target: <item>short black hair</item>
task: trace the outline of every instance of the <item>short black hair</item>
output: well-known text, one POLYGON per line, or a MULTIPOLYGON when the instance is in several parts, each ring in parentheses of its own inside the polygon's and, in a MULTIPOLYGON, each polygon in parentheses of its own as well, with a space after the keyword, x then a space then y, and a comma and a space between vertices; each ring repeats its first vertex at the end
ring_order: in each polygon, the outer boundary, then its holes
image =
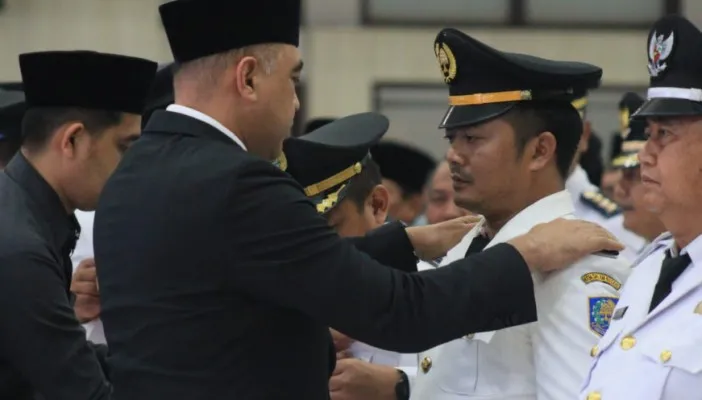
POLYGON ((351 180, 348 190, 344 199, 352 202, 355 204, 359 211, 363 211, 366 200, 376 186, 382 184, 382 178, 379 166, 372 160, 368 160, 360 173, 351 180))
POLYGON ((502 117, 511 125, 515 131, 517 150, 521 154, 529 140, 544 132, 551 132, 557 140, 555 153, 557 169, 563 180, 567 179, 570 168, 583 132, 583 124, 579 113, 569 102, 560 100, 522 101, 502 117))
POLYGON ((70 107, 40 107, 36 108, 31 108, 26 111, 22 121, 22 145, 31 151, 41 150, 54 132, 62 125, 70 122, 77 121, 83 123, 88 131, 96 135, 100 134, 105 130, 109 128, 120 124, 123 118, 123 113, 118 111, 95 110, 70 107))

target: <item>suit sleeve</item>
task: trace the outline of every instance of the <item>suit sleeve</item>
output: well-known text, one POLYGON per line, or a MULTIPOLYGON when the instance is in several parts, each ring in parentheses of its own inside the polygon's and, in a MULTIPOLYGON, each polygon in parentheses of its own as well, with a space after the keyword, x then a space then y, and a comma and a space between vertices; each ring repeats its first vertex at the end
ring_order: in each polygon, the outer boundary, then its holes
POLYGON ((240 170, 232 185, 228 202, 235 205, 217 222, 238 227, 226 241, 232 244, 227 253, 229 264, 240 266, 226 271, 233 289, 264 301, 303 312, 326 326, 331 326, 360 341, 385 349, 408 353, 421 351, 461 336, 466 333, 498 329, 514 325, 526 317, 535 318, 532 277, 522 257, 512 246, 504 244, 442 268, 410 274, 388 268, 356 249, 348 242, 340 239, 305 197, 299 185, 272 165, 262 162, 240 170))
POLYGON ((353 244, 357 249, 367 254, 372 258, 380 263, 405 272, 417 272, 417 259, 414 253, 413 247, 402 223, 398 222, 390 222, 370 232, 366 235, 362 237, 347 238, 346 240, 353 244))
POLYGON ((535 358, 538 398, 576 398, 593 361, 591 350, 597 344, 609 325, 613 310, 619 299, 619 291, 627 276, 629 269, 624 261, 595 256, 591 256, 567 269, 553 274, 539 289, 537 296, 538 317, 539 323, 531 326, 535 358))
POLYGON ((109 399, 111 388, 104 375, 93 348, 88 344, 83 330, 75 315, 66 292, 66 284, 59 269, 47 251, 31 249, 13 251, 12 255, 0 258, 0 280, 4 287, 0 292, 0 318, 2 325, 0 332, 0 347, 4 362, 31 384, 36 391, 45 397, 56 400, 109 399))

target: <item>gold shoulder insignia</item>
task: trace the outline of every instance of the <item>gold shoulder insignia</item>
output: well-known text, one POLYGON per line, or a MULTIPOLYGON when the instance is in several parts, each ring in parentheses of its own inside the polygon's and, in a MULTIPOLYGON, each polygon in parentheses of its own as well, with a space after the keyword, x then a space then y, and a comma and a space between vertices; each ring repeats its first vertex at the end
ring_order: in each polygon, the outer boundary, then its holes
POLYGON ((279 157, 272 163, 279 168, 284 171, 286 171, 287 167, 287 161, 286 157, 284 153, 281 153, 279 157))
POLYGON ((581 280, 586 284, 589 284, 593 282, 601 282, 606 284, 612 287, 616 290, 620 290, 622 284, 614 278, 608 274, 604 273, 595 272, 591 272, 585 274, 581 276, 581 280))
POLYGON ((581 199, 584 203, 604 216, 608 218, 618 214, 622 211, 617 204, 612 200, 606 197, 599 191, 586 191, 581 194, 581 199))
POLYGON ((440 44, 435 42, 435 54, 439 63, 440 68, 443 75, 445 83, 449 84, 455 79, 457 72, 457 66, 455 57, 448 45, 444 43, 440 44))

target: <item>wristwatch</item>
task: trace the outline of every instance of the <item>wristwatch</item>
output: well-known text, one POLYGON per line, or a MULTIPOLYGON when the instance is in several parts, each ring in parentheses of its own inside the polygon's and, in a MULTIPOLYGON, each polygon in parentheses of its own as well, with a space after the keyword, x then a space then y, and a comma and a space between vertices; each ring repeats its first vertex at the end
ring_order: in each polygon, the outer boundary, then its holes
POLYGON ((409 380, 405 372, 399 369, 397 369, 399 376, 399 380, 396 385, 395 388, 396 400, 409 400, 410 396, 410 387, 409 380))

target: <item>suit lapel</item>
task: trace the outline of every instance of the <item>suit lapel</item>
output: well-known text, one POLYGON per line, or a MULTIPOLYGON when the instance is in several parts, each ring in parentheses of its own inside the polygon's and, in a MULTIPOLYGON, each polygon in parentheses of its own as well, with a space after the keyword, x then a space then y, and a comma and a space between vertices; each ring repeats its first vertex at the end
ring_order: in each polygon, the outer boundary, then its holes
POLYGON ((180 113, 158 110, 150 118, 144 130, 143 134, 156 133, 179 134, 205 138, 220 141, 240 149, 242 148, 216 128, 206 123, 199 120, 180 113))

